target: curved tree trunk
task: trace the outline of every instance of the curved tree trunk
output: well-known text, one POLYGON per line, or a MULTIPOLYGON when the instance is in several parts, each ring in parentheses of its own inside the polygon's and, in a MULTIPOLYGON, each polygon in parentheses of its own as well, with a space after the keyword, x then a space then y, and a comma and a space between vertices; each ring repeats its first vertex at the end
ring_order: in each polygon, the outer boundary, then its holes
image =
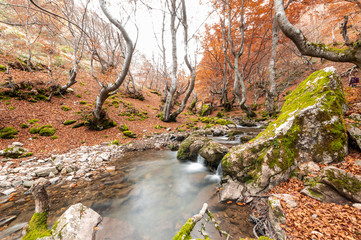
POLYGON ((329 48, 323 44, 316 44, 309 41, 307 39, 303 34, 301 30, 292 25, 289 21, 285 13, 283 5, 283 0, 276 0, 274 1, 277 20, 280 28, 285 35, 292 40, 302 54, 308 56, 323 58, 331 61, 338 62, 349 62, 361 66, 361 43, 358 41, 348 47, 341 49, 333 48, 329 48))
POLYGON ((125 29, 121 23, 111 15, 110 11, 106 8, 105 0, 99 0, 100 6, 103 12, 110 22, 116 26, 122 34, 123 37, 126 42, 127 47, 126 52, 127 50, 125 61, 121 73, 113 84, 109 84, 105 86, 98 81, 98 82, 101 87, 101 89, 96 99, 96 104, 93 113, 96 119, 100 120, 102 115, 102 107, 105 101, 109 97, 109 93, 117 90, 123 82, 128 72, 133 54, 134 50, 133 47, 133 43, 125 29))

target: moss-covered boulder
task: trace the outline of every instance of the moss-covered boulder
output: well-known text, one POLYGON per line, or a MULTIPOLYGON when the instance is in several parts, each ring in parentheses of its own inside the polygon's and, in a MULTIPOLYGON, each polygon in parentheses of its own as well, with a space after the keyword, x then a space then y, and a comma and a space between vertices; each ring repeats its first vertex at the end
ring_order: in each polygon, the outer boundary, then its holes
POLYGON ((233 147, 230 151, 222 160, 223 173, 243 183, 246 187, 246 194, 254 194, 274 187, 287 179, 300 163, 311 161, 326 163, 341 161, 348 152, 347 136, 342 114, 347 110, 347 106, 340 79, 336 73, 335 68, 331 67, 313 73, 296 88, 291 94, 286 97, 286 101, 278 118, 254 139, 247 143, 239 146, 233 147))
POLYGON ((208 142, 200 149, 199 153, 206 161, 206 163, 210 168, 215 170, 218 166, 225 154, 228 153, 228 148, 225 146, 212 140, 208 142))
POLYGON ((177 158, 180 160, 196 160, 200 149, 208 142, 211 140, 206 137, 205 137, 195 134, 188 136, 181 144, 177 153, 177 158))
POLYGON ((18 130, 17 130, 12 127, 6 127, 1 129, 0 130, 0 138, 7 139, 11 139, 15 137, 15 136, 18 132, 18 130))
POLYGON ((47 125, 42 126, 38 128, 37 127, 37 132, 38 132, 40 136, 53 136, 55 134, 56 130, 56 129, 52 127, 53 126, 49 124, 47 125))

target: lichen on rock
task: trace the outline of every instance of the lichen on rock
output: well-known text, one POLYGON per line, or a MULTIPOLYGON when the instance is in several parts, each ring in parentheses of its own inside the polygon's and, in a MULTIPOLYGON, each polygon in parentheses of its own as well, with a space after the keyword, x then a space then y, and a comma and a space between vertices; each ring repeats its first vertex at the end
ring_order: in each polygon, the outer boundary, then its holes
POLYGON ((234 147, 230 151, 222 160, 223 173, 243 183, 246 187, 246 192, 252 194, 269 189, 288 179, 291 174, 300 163, 311 161, 326 163, 341 161, 348 151, 346 130, 343 119, 343 113, 347 110, 347 106, 340 79, 337 74, 335 68, 329 67, 312 74, 297 87, 291 94, 286 97, 286 101, 278 118, 268 126, 266 130, 246 144, 234 147))
POLYGON ((200 149, 208 142, 211 140, 206 137, 204 137, 197 134, 192 134, 183 141, 179 147, 179 149, 177 153, 177 158, 180 160, 194 160, 196 159, 200 149))

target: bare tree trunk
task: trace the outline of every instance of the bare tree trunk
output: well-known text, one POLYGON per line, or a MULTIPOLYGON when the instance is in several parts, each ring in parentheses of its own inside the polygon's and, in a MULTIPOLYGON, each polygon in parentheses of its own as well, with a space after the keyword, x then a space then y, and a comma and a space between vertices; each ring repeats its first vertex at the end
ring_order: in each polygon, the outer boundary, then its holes
POLYGON ((167 94, 166 102, 165 102, 163 111, 163 115, 162 119, 165 123, 171 121, 171 113, 172 107, 173 97, 177 88, 177 69, 178 65, 177 60, 177 43, 176 39, 177 29, 176 25, 177 11, 176 0, 171 0, 169 8, 170 8, 171 20, 170 29, 171 27, 172 49, 172 68, 171 81, 171 85, 167 94))
POLYGON ((110 93, 118 89, 123 82, 127 75, 130 65, 134 50, 133 47, 133 43, 125 29, 121 23, 116 19, 115 19, 106 6, 105 0, 99 0, 100 6, 103 12, 110 22, 116 26, 122 34, 123 37, 126 42, 127 47, 127 51, 125 61, 121 73, 113 84, 104 85, 98 81, 97 81, 101 88, 101 89, 96 99, 96 103, 95 107, 93 111, 94 117, 98 120, 102 119, 101 118, 102 107, 105 101, 109 97, 109 93, 110 93))
POLYGON ((274 114, 275 108, 275 101, 274 101, 276 94, 276 88, 275 69, 275 65, 277 53, 277 47, 279 39, 279 27, 277 23, 276 13, 274 15, 272 27, 272 43, 271 56, 269 64, 269 76, 270 88, 268 92, 266 89, 266 99, 265 103, 267 112, 270 116, 274 114))

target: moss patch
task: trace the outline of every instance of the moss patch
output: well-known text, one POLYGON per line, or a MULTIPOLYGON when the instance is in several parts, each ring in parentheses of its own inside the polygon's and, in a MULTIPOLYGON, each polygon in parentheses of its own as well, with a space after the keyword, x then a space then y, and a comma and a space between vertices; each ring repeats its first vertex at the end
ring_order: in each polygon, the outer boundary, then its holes
POLYGON ((130 131, 123 131, 123 135, 130 138, 137 138, 137 136, 134 132, 130 131))
POLYGON ((70 125, 76 122, 76 120, 67 120, 62 123, 65 125, 70 125))
POLYGON ((0 130, 0 138, 6 139, 10 139, 15 138, 15 136, 18 132, 19 131, 12 127, 5 127, 0 130))
POLYGON ((47 237, 51 236, 52 230, 48 229, 47 222, 48 215, 47 211, 42 213, 34 213, 34 214, 31 219, 26 230, 26 233, 22 240, 36 240, 39 238, 47 237))

